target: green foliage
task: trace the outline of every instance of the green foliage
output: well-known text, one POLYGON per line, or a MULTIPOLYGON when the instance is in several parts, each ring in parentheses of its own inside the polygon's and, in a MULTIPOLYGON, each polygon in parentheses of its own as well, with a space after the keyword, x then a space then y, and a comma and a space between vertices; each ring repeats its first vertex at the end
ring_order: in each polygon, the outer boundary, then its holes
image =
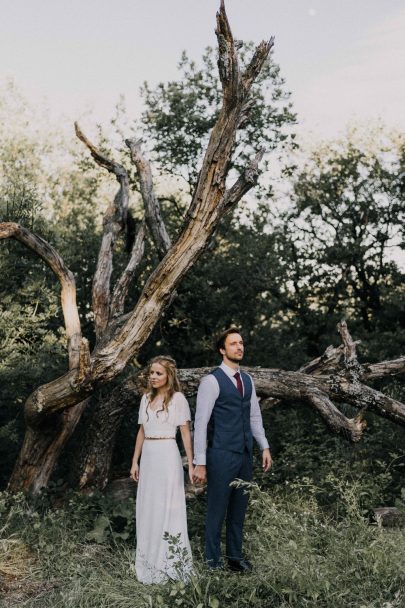
MULTIPOLYGON (((5 275, 2 287, 2 296, 0 304, 0 403, 0 458, 2 463, 0 481, 2 486, 7 480, 18 453, 23 427, 22 407, 27 396, 35 385, 49 381, 65 369, 65 332, 61 325, 58 296, 46 283, 46 278, 29 280, 13 293, 12 283, 16 280, 16 275, 5 275)), ((10 262, 10 258, 3 257, 0 262, 0 267, 10 262)), ((15 272, 20 265, 16 263, 15 272)))
POLYGON ((117 504, 113 502, 108 502, 103 499, 98 503, 102 508, 102 513, 96 519, 93 530, 86 534, 86 539, 95 541, 98 543, 103 543, 109 539, 119 539, 126 540, 134 535, 134 520, 133 516, 135 508, 135 500, 130 500, 117 504))
MULTIPOLYGON (((324 423, 314 411, 300 403, 288 405, 278 406, 264 414, 264 421, 275 462, 270 475, 261 474, 259 463, 257 463, 257 479, 271 494, 274 486, 297 484, 307 488, 316 488, 316 499, 323 509, 331 513, 337 508, 342 508, 340 497, 339 484, 354 486, 358 488, 363 516, 368 516, 372 509, 381 506, 393 506, 400 497, 404 482, 405 456, 405 428, 391 425, 387 426, 387 421, 371 414, 367 416, 368 426, 361 441, 355 445, 326 431, 324 423)), ((342 411, 351 418, 355 411, 347 406, 342 411)), ((392 395, 399 399, 398 392, 392 395)))
MULTIPOLYGON (((89 299, 98 245, 99 219, 97 211, 102 192, 103 181, 93 166, 75 165, 71 145, 60 133, 53 133, 47 123, 42 123, 12 85, 0 91, 0 117, 8 117, 1 121, 0 138, 0 220, 17 222, 49 241, 60 253, 68 267, 76 274, 78 299, 84 333, 91 339, 92 331, 89 299)), ((0 455, 1 461, 0 486, 4 487, 14 464, 23 435, 23 404, 34 388, 55 378, 67 369, 66 337, 60 302, 60 287, 54 274, 38 256, 21 244, 12 240, 0 240, 0 274, 2 278, 0 290, 0 455)))
MULTIPOLYGON (((182 176, 190 185, 195 183, 211 129, 220 110, 222 102, 222 93, 213 48, 207 47, 200 66, 183 52, 179 66, 180 75, 177 80, 159 84, 154 90, 145 83, 142 90, 146 110, 142 114, 145 139, 150 142, 156 159, 161 167, 171 173, 182 176)), ((280 153, 285 148, 295 148, 294 136, 289 128, 295 121, 296 117, 292 110, 292 105, 288 100, 290 95, 285 88, 285 81, 281 76, 279 67, 270 55, 252 89, 251 98, 255 103, 249 116, 238 133, 232 165, 239 172, 262 146, 268 153, 276 150, 280 153)), ((243 45, 241 52, 241 66, 242 72, 253 55, 254 45, 250 43, 243 45)))
MULTIPOLYGON (((337 507, 334 511, 324 510, 317 498, 326 488, 298 484, 292 486, 274 485, 271 492, 260 489, 257 484, 242 484, 250 494, 250 504, 245 529, 245 547, 248 557, 256 564, 253 573, 243 576, 227 571, 211 572, 204 567, 202 556, 204 519, 200 510, 201 498, 188 503, 188 518, 197 517, 200 533, 192 538, 194 573, 188 582, 174 581, 167 584, 147 586, 137 582, 134 570, 134 537, 132 533, 126 540, 109 536, 99 543, 85 538, 102 512, 109 521, 115 508, 100 496, 90 497, 71 496, 58 508, 50 507, 45 496, 31 504, 22 496, 0 495, 1 531, 3 539, 14 538, 35 557, 28 574, 24 573, 24 583, 28 591, 24 599, 27 607, 126 608, 167 607, 202 608, 227 606, 266 608, 270 605, 275 607, 348 608, 392 606, 400 608, 405 598, 405 549, 402 530, 381 528, 363 516, 361 488, 357 483, 348 484, 337 477, 328 481, 329 487, 337 498, 337 507)), ((173 557, 181 563, 182 556, 173 537, 173 557)), ((11 583, 6 597, 11 608, 17 605, 12 601, 14 588, 11 583)), ((133 518, 135 505, 128 503, 133 518)))
POLYGON ((387 132, 380 128, 367 133, 354 132, 344 139, 318 146, 295 179, 291 209, 281 217, 281 227, 278 231, 279 246, 285 261, 285 278, 291 285, 288 296, 295 323, 307 327, 308 345, 313 353, 319 350, 318 343, 335 325, 339 318, 345 317, 349 320, 352 333, 365 344, 366 358, 394 356, 401 350, 405 335, 405 321, 403 305, 403 272, 398 262, 405 222, 404 176, 404 156, 405 142, 402 134, 387 132))

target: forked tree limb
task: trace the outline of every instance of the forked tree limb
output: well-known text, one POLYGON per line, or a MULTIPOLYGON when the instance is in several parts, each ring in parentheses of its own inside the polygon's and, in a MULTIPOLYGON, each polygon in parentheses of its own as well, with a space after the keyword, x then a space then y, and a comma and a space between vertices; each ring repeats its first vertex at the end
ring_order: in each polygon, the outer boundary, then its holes
MULTIPOLYGON (((33 492, 39 491, 48 481, 58 459, 61 450, 67 440, 73 432, 87 403, 86 399, 80 401, 73 407, 59 415, 48 418, 48 425, 39 435, 33 430, 28 429, 9 485, 11 490, 23 489, 29 486, 33 492), (38 459, 42 464, 39 470, 33 463, 38 459), (35 466, 34 481, 30 478, 35 466)), ((61 304, 66 331, 69 369, 82 370, 84 361, 89 361, 90 357, 89 349, 87 340, 81 336, 81 328, 76 299, 76 289, 74 275, 66 266, 62 258, 54 248, 42 238, 36 235, 18 224, 8 222, 0 224, 0 239, 13 238, 32 250, 48 265, 58 278, 61 286, 61 304)), ((30 421, 28 417, 29 413, 26 407, 25 411, 27 424, 31 422, 35 425, 39 421, 38 417, 30 421)), ((38 408, 46 407, 46 403, 38 400, 38 408)))
MULTIPOLYGON (((345 368, 345 362, 354 360, 352 355, 360 341, 353 341, 349 333, 345 322, 341 321, 338 325, 338 330, 344 343, 336 347, 328 346, 323 354, 319 357, 303 365, 298 371, 305 374, 324 375, 333 370, 345 368)), ((394 376, 400 374, 405 373, 405 355, 396 359, 374 363, 364 362, 359 365, 358 378, 363 382, 394 376)))
POLYGON ((362 437, 363 432, 366 426, 363 416, 357 416, 354 418, 348 418, 337 408, 327 395, 316 392, 309 394, 307 399, 308 403, 316 409, 325 422, 328 427, 333 433, 341 435, 353 442, 358 442, 362 437))
MULTIPOLYGON (((263 399, 273 398, 280 402, 298 403, 304 402, 314 407, 323 418, 326 423, 334 432, 339 433, 353 442, 359 441, 365 427, 364 414, 366 409, 401 426, 405 426, 405 404, 359 382, 353 382, 344 376, 339 368, 333 371, 330 369, 327 375, 312 375, 273 369, 259 368, 243 368, 254 378, 257 394, 263 399), (359 414, 354 418, 348 418, 336 408, 336 403, 346 403, 359 409, 359 414)), ((197 390, 200 378, 209 371, 208 368, 180 370, 180 376, 185 392, 190 395, 195 394, 197 390)))
POLYGON ((89 150, 93 158, 97 164, 118 177, 124 177, 127 173, 125 168, 119 163, 110 159, 91 142, 84 133, 79 126, 78 122, 74 122, 75 132, 77 136, 86 146, 89 150))

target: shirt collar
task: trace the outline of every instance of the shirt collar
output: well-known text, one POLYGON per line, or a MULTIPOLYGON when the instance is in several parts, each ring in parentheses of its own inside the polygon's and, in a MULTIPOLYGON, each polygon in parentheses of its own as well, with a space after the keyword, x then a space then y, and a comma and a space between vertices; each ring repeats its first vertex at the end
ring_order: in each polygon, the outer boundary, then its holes
POLYGON ((223 362, 222 362, 219 367, 231 378, 234 378, 234 376, 238 371, 240 374, 240 368, 234 369, 230 367, 223 362))

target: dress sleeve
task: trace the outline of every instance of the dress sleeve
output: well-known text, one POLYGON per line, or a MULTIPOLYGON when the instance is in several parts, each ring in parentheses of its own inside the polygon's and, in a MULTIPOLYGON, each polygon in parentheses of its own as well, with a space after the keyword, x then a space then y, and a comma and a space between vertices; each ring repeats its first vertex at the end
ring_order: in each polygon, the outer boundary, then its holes
POLYGON ((182 393, 176 393, 176 426, 180 426, 191 420, 191 414, 189 405, 187 400, 182 393))
POLYGON ((145 416, 146 406, 146 396, 145 393, 142 397, 139 408, 138 419, 138 424, 144 424, 145 422, 146 414, 145 416))

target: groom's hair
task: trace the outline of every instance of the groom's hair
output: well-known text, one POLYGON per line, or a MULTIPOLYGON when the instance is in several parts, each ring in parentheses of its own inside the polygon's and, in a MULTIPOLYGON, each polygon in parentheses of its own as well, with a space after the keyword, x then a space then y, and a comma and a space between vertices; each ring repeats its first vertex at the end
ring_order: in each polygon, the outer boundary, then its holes
POLYGON ((216 343, 216 349, 220 354, 220 349, 224 349, 225 347, 225 342, 228 335, 235 334, 241 334, 241 332, 239 328, 235 327, 230 327, 219 335, 217 338, 216 343))

